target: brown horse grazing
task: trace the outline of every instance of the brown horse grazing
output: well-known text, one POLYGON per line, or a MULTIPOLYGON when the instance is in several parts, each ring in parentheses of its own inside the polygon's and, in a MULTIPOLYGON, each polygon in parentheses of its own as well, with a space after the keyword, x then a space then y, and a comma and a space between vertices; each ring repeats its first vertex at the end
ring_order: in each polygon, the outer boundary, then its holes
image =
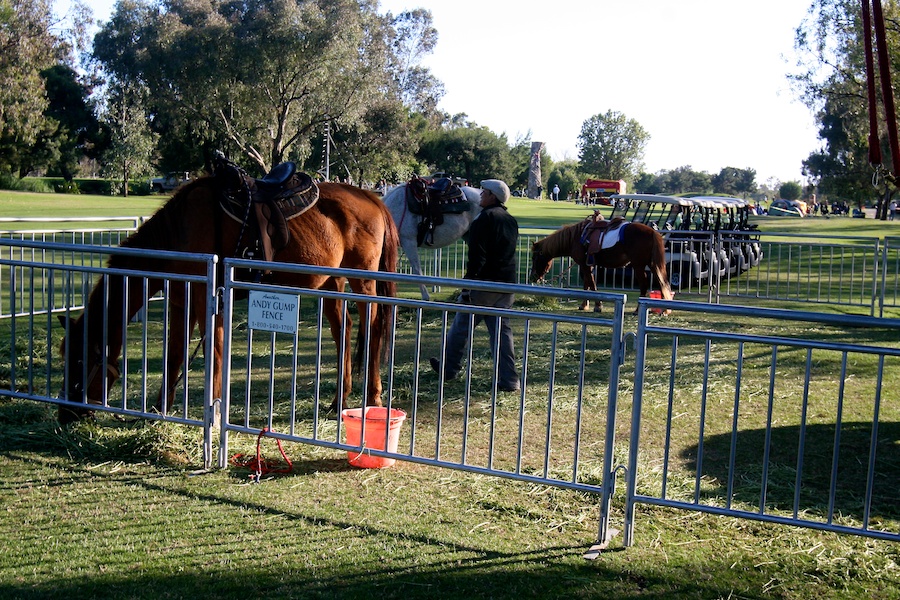
MULTIPOLYGON (((579 267, 585 290, 596 291, 597 287, 593 272, 593 265, 616 269, 631 264, 641 296, 647 296, 651 282, 646 270, 648 266, 659 283, 662 297, 668 300, 673 298, 666 271, 664 240, 656 230, 641 223, 627 223, 622 225, 620 237, 614 245, 591 254, 592 264, 588 264, 588 249, 583 241, 585 228, 593 225, 590 217, 584 221, 564 227, 542 240, 532 244, 531 282, 541 282, 556 258, 569 255, 579 267)), ((602 302, 596 301, 594 312, 601 312, 602 302)), ((587 310, 588 300, 581 304, 581 310, 587 310)))
MULTIPOLYGON (((287 245, 274 251, 274 261, 340 268, 395 271, 399 248, 398 234, 391 216, 377 195, 345 184, 323 183, 318 185, 318 201, 304 212, 288 220, 287 245)), ((68 351, 64 396, 70 400, 99 405, 105 392, 119 376, 117 365, 122 349, 123 324, 143 306, 144 290, 138 285, 125 286, 125 277, 110 274, 100 280, 90 294, 86 311, 66 327, 70 340, 63 340, 61 355, 68 351), (127 304, 122 300, 128 288, 127 304)), ((220 203, 228 190, 233 190, 222 176, 210 175, 181 186, 173 197, 121 245, 125 247, 232 256, 240 249, 255 246, 258 234, 254 225, 247 226, 226 215, 220 203)), ((169 294, 171 310, 166 367, 167 390, 160 390, 158 408, 164 413, 171 407, 187 343, 195 326, 199 326, 201 336, 205 336, 206 286, 193 285, 189 297, 184 285, 172 285, 169 294)), ((377 304, 367 311, 367 303, 356 303, 359 315, 356 367, 364 354, 364 342, 368 342, 368 403, 381 406, 382 387, 380 369, 382 350, 390 330, 390 307, 377 304)), ((322 306, 339 353, 339 373, 343 373, 343 385, 339 386, 331 409, 340 410, 351 391, 349 315, 345 326, 341 301, 324 299, 322 306)), ((160 258, 150 254, 139 256, 112 255, 108 262, 109 268, 203 275, 207 264, 160 258)), ((269 283, 332 291, 343 291, 345 278, 273 272, 269 283)), ((223 327, 221 314, 216 318, 213 342, 213 398, 221 398, 223 327)), ((353 292, 369 295, 395 296, 396 284, 371 280, 349 279, 353 292)), ((61 422, 73 421, 89 411, 60 405, 59 414, 61 422)), ((164 288, 162 278, 148 280, 147 298, 164 288)))

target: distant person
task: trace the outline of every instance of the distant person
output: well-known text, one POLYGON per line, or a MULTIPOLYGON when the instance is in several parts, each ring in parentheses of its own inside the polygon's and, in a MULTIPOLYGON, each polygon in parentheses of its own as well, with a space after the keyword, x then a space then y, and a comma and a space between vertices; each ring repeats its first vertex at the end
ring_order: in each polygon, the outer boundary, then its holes
POLYGON ((560 189, 558 185, 554 185, 554 187, 552 190, 552 197, 553 201, 558 201, 559 197, 560 189))
POLYGON ((888 215, 888 219, 892 221, 895 217, 895 213, 897 212, 898 205, 896 201, 892 201, 889 206, 888 215))
MULTIPOLYGON (((481 182, 481 212, 471 225, 468 235, 468 261, 465 279, 514 284, 517 280, 516 255, 518 236, 518 225, 516 219, 509 214, 505 205, 510 196, 509 187, 501 180, 491 179, 481 182)), ((498 364, 497 389, 508 392, 520 390, 519 376, 516 370, 512 332, 508 319, 494 316, 457 312, 447 335, 443 373, 445 380, 456 379, 462 368, 462 362, 468 348, 470 321, 473 327, 483 321, 488 329, 492 351, 496 346, 499 333, 499 356, 494 357, 498 364)), ((514 297, 513 293, 491 292, 462 289, 461 300, 464 304, 508 309, 513 305, 514 297)), ((432 357, 429 362, 433 370, 440 374, 442 365, 437 357, 432 357)))

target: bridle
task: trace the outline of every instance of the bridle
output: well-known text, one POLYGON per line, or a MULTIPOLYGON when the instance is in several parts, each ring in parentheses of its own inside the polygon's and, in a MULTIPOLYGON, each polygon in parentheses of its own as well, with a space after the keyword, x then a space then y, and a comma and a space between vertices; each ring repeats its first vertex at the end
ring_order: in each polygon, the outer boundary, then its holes
MULTIPOLYGON (((98 353, 95 359, 94 364, 83 384, 77 383, 74 386, 75 391, 83 395, 86 402, 91 404, 91 400, 87 395, 87 391, 101 370, 102 361, 102 356, 98 353)), ((112 376, 114 380, 120 379, 121 374, 117 364, 108 360, 106 361, 107 367, 107 374, 112 376)), ((84 360, 77 360, 77 367, 80 371, 84 365, 84 360)))

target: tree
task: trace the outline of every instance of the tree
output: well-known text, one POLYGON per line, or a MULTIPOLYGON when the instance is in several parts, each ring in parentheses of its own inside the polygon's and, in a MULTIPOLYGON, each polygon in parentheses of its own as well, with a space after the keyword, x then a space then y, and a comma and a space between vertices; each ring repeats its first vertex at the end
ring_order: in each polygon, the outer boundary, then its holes
POLYGON ((736 196, 741 196, 745 197, 756 192, 757 186, 755 181, 756 173, 755 169, 740 169, 732 167, 724 167, 717 175, 713 176, 711 182, 715 193, 736 196))
MULTIPOLYGON (((803 173, 822 194, 845 197, 860 203, 877 193, 871 186, 873 170, 868 158, 868 138, 869 134, 863 28, 861 21, 861 6, 859 2, 847 0, 813 0, 808 16, 796 29, 795 48, 798 54, 798 70, 791 78, 803 101, 815 112, 819 125, 819 137, 824 141, 824 147, 812 153, 803 164, 803 173)), ((898 43, 900 36, 900 7, 894 2, 883 4, 894 91, 897 97, 897 73, 900 62, 898 43)), ((891 164, 890 149, 882 127, 879 143, 886 166, 891 164)), ((879 108, 878 122, 885 123, 883 108, 879 108)), ((886 195, 878 200, 883 206, 886 195)))
POLYGON ((443 84, 435 78, 428 68, 421 65, 421 61, 434 50, 438 39, 438 31, 434 28, 431 11, 419 8, 414 10, 403 12, 393 19, 389 12, 386 18, 391 21, 391 52, 389 68, 397 86, 400 98, 404 105, 430 119, 441 118, 437 105, 445 93, 443 84))
POLYGON ((75 175, 79 164, 84 156, 96 158, 98 148, 102 150, 104 134, 89 99, 91 91, 79 78, 75 70, 70 66, 58 64, 43 72, 49 103, 44 115, 58 126, 50 139, 54 147, 58 149, 55 160, 48 163, 48 173, 60 175, 70 182, 75 175))
POLYGON ((594 115, 583 123, 578 143, 581 168, 584 172, 593 174, 601 178, 614 180, 623 179, 631 183, 639 176, 643 163, 644 150, 650 138, 649 133, 636 121, 628 118, 622 113, 610 110, 603 114, 594 115))
POLYGON ((486 127, 470 124, 464 127, 452 127, 425 134, 417 156, 432 167, 464 177, 474 184, 483 179, 495 178, 510 181, 512 177, 512 170, 509 157, 509 147, 505 135, 497 135, 486 127))
POLYGON ((41 72, 59 61, 61 54, 60 39, 51 32, 51 4, 49 0, 4 0, 0 5, 0 169, 16 173, 22 178, 35 167, 35 156, 47 157, 45 152, 36 155, 34 148, 38 143, 49 149, 48 140, 56 126, 45 114, 48 100, 41 72))
POLYGON ((114 15, 95 38, 94 55, 118 80, 146 84, 155 103, 149 107, 152 123, 193 123, 190 133, 198 137, 198 144, 225 138, 231 148, 249 159, 263 171, 289 158, 301 162, 311 151, 311 140, 320 133, 326 121, 337 121, 345 125, 355 124, 375 98, 383 96, 389 88, 386 72, 388 44, 384 20, 374 12, 373 4, 348 0, 251 0, 233 3, 184 0, 120 0, 114 15))
POLYGON ((157 137, 149 130, 144 107, 147 91, 132 83, 114 81, 112 83, 104 120, 111 133, 111 142, 103 157, 103 174, 121 182, 121 192, 123 196, 128 197, 128 184, 131 179, 148 174, 150 167, 150 156, 157 137))
POLYGON ((558 184, 560 188, 560 199, 566 199, 572 194, 579 195, 582 186, 587 178, 580 170, 579 163, 575 160, 565 160, 567 161, 554 162, 548 172, 546 188, 552 189, 554 184, 558 184))
POLYGON ((779 196, 786 200, 797 200, 801 198, 803 189, 800 183, 796 181, 790 181, 782 184, 779 188, 779 196))
MULTIPOLYGON (((343 164, 355 183, 376 182, 382 179, 395 180, 406 180, 412 176, 412 171, 402 168, 412 161, 418 148, 417 137, 413 131, 414 121, 409 117, 407 109, 399 101, 386 98, 374 101, 366 110, 361 119, 348 127, 338 125, 332 129, 331 134, 334 143, 330 159, 343 164)), ((308 164, 314 172, 320 168, 319 156, 311 155, 308 164)))
POLYGON ((635 190, 642 193, 658 194, 662 193, 671 194, 682 194, 686 193, 705 194, 712 192, 711 176, 705 172, 694 171, 689 164, 672 170, 662 170, 655 174, 641 173, 634 185, 635 190))

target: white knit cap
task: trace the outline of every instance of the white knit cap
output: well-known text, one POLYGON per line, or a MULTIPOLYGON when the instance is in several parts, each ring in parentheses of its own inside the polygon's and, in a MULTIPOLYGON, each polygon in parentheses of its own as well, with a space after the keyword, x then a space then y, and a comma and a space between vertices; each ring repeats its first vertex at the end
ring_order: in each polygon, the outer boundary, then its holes
POLYGON ((501 180, 495 179, 489 179, 481 181, 481 188, 486 189, 494 195, 501 204, 505 204, 510 197, 510 191, 506 183, 501 180))

